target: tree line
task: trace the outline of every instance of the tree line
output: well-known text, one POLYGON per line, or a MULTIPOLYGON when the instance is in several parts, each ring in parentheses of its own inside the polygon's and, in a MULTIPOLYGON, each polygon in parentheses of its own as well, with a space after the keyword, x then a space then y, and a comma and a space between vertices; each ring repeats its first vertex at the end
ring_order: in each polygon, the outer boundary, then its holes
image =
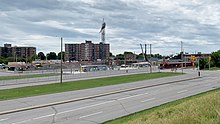
MULTIPOLYGON (((56 59, 60 60, 61 58, 61 53, 60 51, 57 55, 55 52, 50 52, 45 55, 43 52, 39 52, 37 55, 37 59, 42 60, 58 60, 56 59)), ((62 52, 62 58, 64 62, 64 60, 65 52, 62 52)))
MULTIPOLYGON (((210 67, 215 67, 220 68, 220 50, 219 50, 215 52, 213 52, 211 53, 210 58, 211 59, 207 58, 200 58, 199 61, 199 65, 200 69, 208 69, 210 64, 210 67)), ((197 64, 198 66, 198 63, 197 64)))
MULTIPOLYGON (((58 53, 58 54, 54 52, 50 52, 45 55, 43 52, 39 52, 38 54, 32 55, 33 56, 27 58, 24 56, 25 57, 20 57, 16 58, 13 56, 3 57, 5 56, 0 56, 0 64, 2 63, 7 64, 9 62, 28 62, 30 63, 35 60, 60 60, 61 58, 61 52, 58 53)), ((220 68, 220 50, 214 52, 212 52, 210 56, 211 57, 210 61, 208 58, 201 58, 199 59, 199 63, 200 69, 204 69, 209 68, 209 64, 211 68, 212 67, 216 67, 220 68)), ((116 59, 122 60, 126 59, 124 57, 125 54, 134 54, 131 52, 125 52, 122 54, 118 54, 115 56, 110 53, 110 56, 115 58, 116 59)), ((147 57, 150 57, 162 59, 163 58, 162 55, 158 54, 155 54, 151 55, 147 55, 147 57)), ((143 59, 144 57, 142 53, 138 54, 136 54, 136 59, 143 59)), ((64 62, 65 60, 65 56, 64 58, 65 52, 62 52, 62 57, 64 62)))
MULTIPOLYGON (((58 53, 58 54, 54 52, 50 52, 45 55, 43 52, 39 52, 38 54, 35 54, 29 57, 24 56, 22 57, 10 56, 4 57, 6 56, 0 56, 0 64, 2 63, 7 64, 9 62, 27 62, 31 63, 32 61, 39 60, 60 60, 61 58, 61 52, 58 53)), ((62 52, 62 58, 64 62, 64 60, 65 52, 62 52)))
MULTIPOLYGON (((122 54, 118 54, 115 56, 115 60, 125 60, 124 56, 126 55, 124 54, 134 54, 133 52, 125 52, 122 54)), ((146 57, 148 58, 152 58, 150 57, 155 58, 161 59, 164 57, 162 55, 158 54, 150 54, 152 55, 147 54, 146 57)), ((135 54, 136 56, 136 60, 137 59, 143 60, 145 55, 142 53, 138 54, 135 54)))

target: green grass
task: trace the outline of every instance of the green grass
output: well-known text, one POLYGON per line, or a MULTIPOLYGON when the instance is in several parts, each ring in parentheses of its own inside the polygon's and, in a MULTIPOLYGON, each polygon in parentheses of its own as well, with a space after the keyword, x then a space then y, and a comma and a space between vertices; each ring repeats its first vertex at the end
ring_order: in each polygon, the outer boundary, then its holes
POLYGON ((220 88, 218 88, 218 89, 203 93, 172 102, 156 107, 139 112, 126 116, 121 118, 106 122, 103 124, 220 124, 220 88))
MULTIPOLYGON (((210 70, 220 70, 220 68, 218 67, 211 67, 210 70)), ((209 68, 204 69, 207 70, 209 70, 209 68)))
POLYGON ((31 78, 43 77, 54 76, 59 75, 57 74, 34 74, 32 75, 23 75, 9 76, 0 76, 0 81, 3 80, 11 80, 18 79, 31 78))
POLYGON ((119 84, 123 83, 127 83, 137 81, 152 79, 156 78, 160 78, 170 76, 174 76, 179 75, 182 73, 163 72, 164 73, 160 72, 156 73, 151 73, 145 74, 147 73, 141 74, 137 74, 122 76, 117 76, 104 78, 100 78, 87 80, 83 80, 68 82, 66 82, 62 84, 57 83, 55 84, 48 84, 44 85, 32 86, 17 88, 12 89, 0 90, 0 100, 4 100, 8 99, 24 97, 37 95, 54 93, 68 91, 83 89, 90 88, 99 87, 103 86, 119 84))

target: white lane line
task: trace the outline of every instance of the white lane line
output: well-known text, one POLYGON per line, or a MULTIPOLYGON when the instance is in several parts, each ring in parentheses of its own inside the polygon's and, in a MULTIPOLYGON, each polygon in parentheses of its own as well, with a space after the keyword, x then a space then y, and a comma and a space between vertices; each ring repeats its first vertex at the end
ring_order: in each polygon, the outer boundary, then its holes
POLYGON ((157 98, 151 98, 146 100, 140 101, 143 102, 147 102, 155 99, 157 98))
MULTIPOLYGON (((66 113, 75 111, 79 110, 93 107, 109 103, 115 102, 115 100, 113 100, 109 101, 100 103, 87 106, 81 107, 82 108, 73 109, 57 113, 57 115, 66 113)), ((140 94, 132 96, 121 98, 116 100, 123 100, 131 98, 140 96, 148 94, 149 93, 143 93, 145 94, 140 94)), ((55 115, 53 114, 48 114, 50 115, 39 116, 41 117, 32 118, 35 120, 44 118, 49 117, 55 115)), ((17 124, 24 123, 32 120, 30 118, 29 120, 25 120, 20 122, 12 123, 13 124, 17 124)), ((88 115, 84 117, 85 116, 83 116, 79 118, 83 118, 94 115, 92 114, 90 115, 88 115)), ((96 113, 93 114, 99 114, 100 112, 96 113)))
MULTIPOLYGON (((109 101, 96 104, 92 105, 79 108, 65 111, 57 113, 57 115, 60 114, 71 112, 83 109, 97 106, 104 104, 110 103, 116 101, 114 100, 110 101, 109 101)), ((34 120, 45 118, 47 117, 54 116, 54 114, 48 114, 50 115, 46 115, 34 118, 33 119, 34 120)), ((28 119, 30 120, 19 121, 21 122, 15 122, 11 124, 16 124, 25 123, 32 120, 32 119, 28 119)))
POLYGON ((140 94, 131 96, 118 99, 116 100, 123 100, 131 98, 140 96, 148 94, 149 93, 143 93, 145 94, 140 94))
MULTIPOLYGON (((57 113, 57 115, 61 114, 75 111, 84 109, 93 107, 105 104, 115 102, 115 100, 111 100, 111 101, 104 102, 92 105, 86 106, 80 108, 74 109, 69 110, 57 113)), ((143 93, 145 94, 140 94, 136 95, 123 98, 117 99, 118 100, 122 100, 135 97, 148 94, 149 93, 143 93)))
POLYGON ((42 116, 31 119, 25 120, 18 122, 10 123, 13 124, 18 124, 25 123, 30 121, 44 118, 52 116, 54 116, 54 114, 50 114, 48 115, 42 116))
POLYGON ((91 114, 79 117, 79 119, 80 119, 92 116, 97 115, 103 113, 101 110, 100 112, 98 112, 91 114))
POLYGON ((183 90, 178 92, 176 93, 183 93, 189 91, 187 90, 183 90))
POLYGON ((29 120, 19 121, 21 122, 15 122, 11 124, 18 124, 25 123, 29 121, 31 121, 31 119, 27 119, 29 120))
POLYGON ((207 86, 211 86, 213 84, 206 84, 208 85, 204 85, 207 86))
POLYGON ((57 113, 57 115, 61 114, 75 111, 87 108, 89 108, 101 105, 113 102, 115 102, 115 100, 111 100, 111 101, 104 102, 96 104, 83 107, 75 109, 65 111, 57 113))
POLYGON ((3 121, 10 119, 8 118, 3 118, 5 119, 0 119, 0 122, 3 121))
POLYGON ((48 114, 50 115, 39 116, 41 117, 32 118, 35 120, 45 118, 56 115, 54 114, 48 114))

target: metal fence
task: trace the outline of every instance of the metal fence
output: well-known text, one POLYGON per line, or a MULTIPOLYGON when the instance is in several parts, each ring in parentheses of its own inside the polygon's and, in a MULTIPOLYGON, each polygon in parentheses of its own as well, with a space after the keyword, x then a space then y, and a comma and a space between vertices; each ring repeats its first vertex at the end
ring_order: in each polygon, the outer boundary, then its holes
MULTIPOLYGON (((70 81, 85 79, 88 79, 96 77, 102 77, 113 76, 124 75, 140 73, 150 73, 150 69, 149 67, 147 68, 132 69, 128 69, 118 70, 118 69, 102 71, 90 72, 75 72, 71 69, 67 69, 63 70, 63 82, 70 81)), ((14 85, 25 84, 29 84, 33 85, 39 83, 45 82, 46 83, 58 83, 60 80, 60 70, 42 70, 44 71, 27 72, 19 73, 14 75, 18 75, 37 74, 45 74, 52 73, 59 74, 56 76, 52 76, 33 78, 16 79, 10 80, 1 80, 0 82, 0 86, 14 85)), ((157 66, 153 66, 152 68, 152 72, 157 72, 159 71, 157 66)))

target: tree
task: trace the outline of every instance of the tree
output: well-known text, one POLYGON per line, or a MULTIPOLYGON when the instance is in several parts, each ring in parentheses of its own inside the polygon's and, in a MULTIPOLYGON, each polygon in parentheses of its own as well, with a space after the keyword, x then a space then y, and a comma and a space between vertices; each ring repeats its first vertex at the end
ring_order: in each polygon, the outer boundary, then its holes
POLYGON ((46 58, 45 54, 43 52, 39 52, 37 56, 40 60, 45 60, 46 58))
POLYGON ((206 58, 200 58, 199 61, 199 67, 201 70, 207 68, 208 68, 208 59, 206 58))
POLYGON ((37 59, 38 58, 37 54, 33 54, 31 57, 30 56, 28 61, 31 62, 37 59))
POLYGON ((217 51, 212 53, 211 55, 211 59, 212 65, 216 67, 220 67, 220 50, 217 51))
POLYGON ((110 57, 114 57, 114 56, 110 51, 109 55, 110 57))
POLYGON ((123 60, 124 60, 124 54, 118 54, 117 56, 116 54, 116 59, 123 60))
POLYGON ((154 54, 153 57, 155 58, 162 59, 164 57, 162 55, 158 54, 154 54))
POLYGON ((140 54, 136 56, 136 59, 144 60, 144 57, 142 53, 140 53, 140 54))
POLYGON ((124 54, 132 54, 134 53, 130 52, 125 51, 124 54))
POLYGON ((16 61, 15 57, 7 57, 5 61, 8 63, 9 62, 15 62, 16 61))
POLYGON ((56 60, 57 58, 57 56, 55 52, 51 52, 47 54, 47 59, 50 60, 56 60))
POLYGON ((7 64, 6 58, 2 57, 0 57, 0 64, 5 63, 3 64, 7 64))
MULTIPOLYGON (((65 52, 62 52, 62 59, 64 62, 65 58, 64 55, 65 57, 65 52)), ((61 52, 59 52, 58 55, 58 60, 61 60, 61 52)))

